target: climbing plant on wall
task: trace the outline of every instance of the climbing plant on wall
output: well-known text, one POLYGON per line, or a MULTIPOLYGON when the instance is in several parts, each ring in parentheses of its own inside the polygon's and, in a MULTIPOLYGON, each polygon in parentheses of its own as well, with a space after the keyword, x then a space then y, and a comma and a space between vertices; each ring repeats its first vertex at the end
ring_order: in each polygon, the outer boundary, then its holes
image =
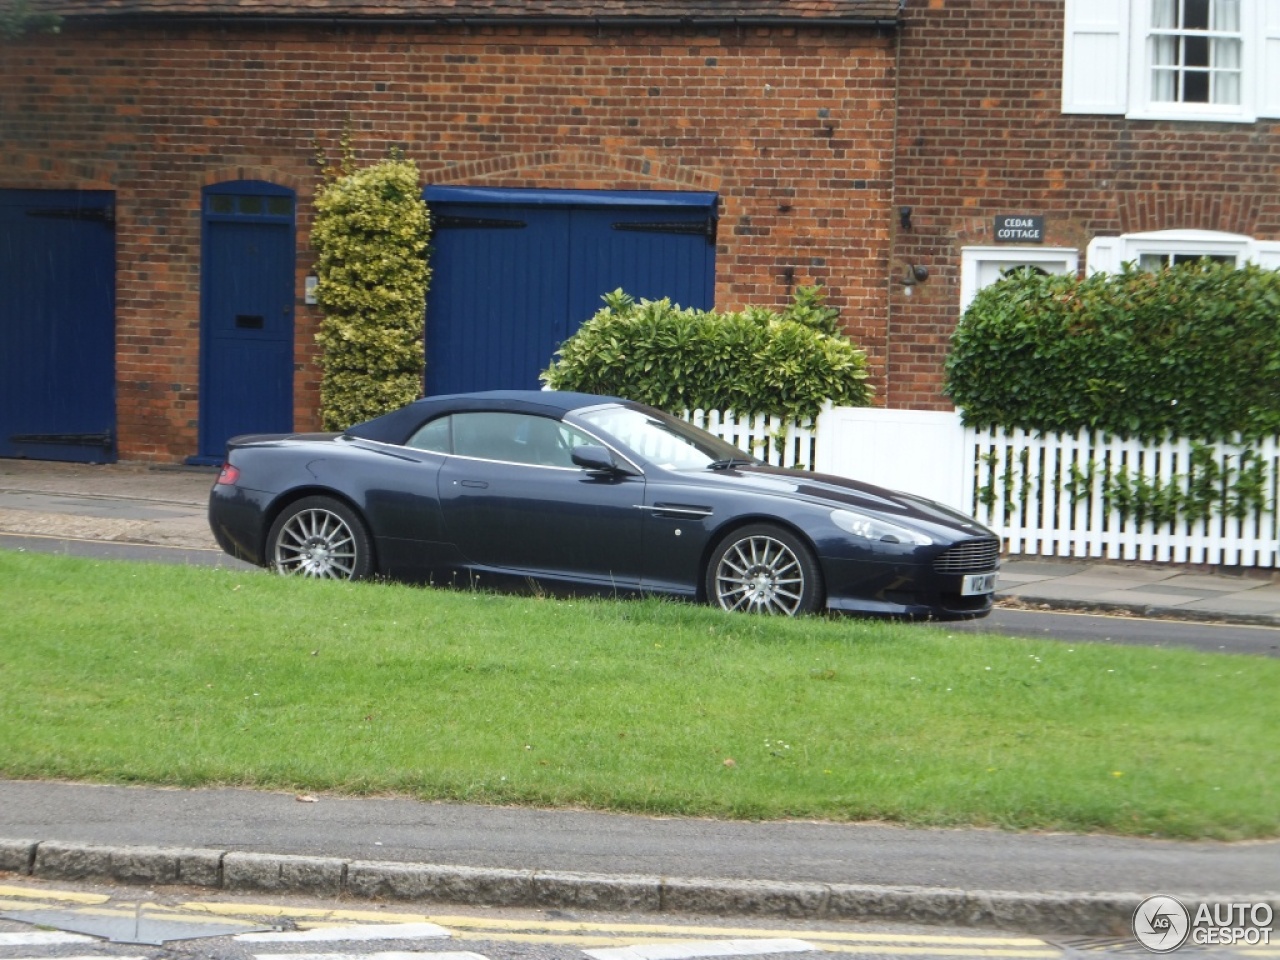
POLYGON ((322 349, 321 408, 324 429, 339 430, 397 408, 421 395, 424 364, 423 334, 429 273, 426 257, 430 216, 422 199, 417 166, 397 154, 364 169, 355 169, 349 154, 336 170, 328 168, 315 201, 316 216, 310 240, 317 253, 316 301, 324 315, 316 338, 322 349))

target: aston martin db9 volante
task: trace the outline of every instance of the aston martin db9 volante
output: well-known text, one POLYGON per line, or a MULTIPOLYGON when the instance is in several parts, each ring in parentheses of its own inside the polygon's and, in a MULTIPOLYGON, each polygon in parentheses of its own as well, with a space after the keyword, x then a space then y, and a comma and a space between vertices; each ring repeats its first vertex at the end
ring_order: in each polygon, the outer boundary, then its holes
POLYGON ((238 558, 288 574, 341 579, 380 577, 423 583, 496 586, 506 583, 569 593, 658 594, 701 600, 732 610, 792 615, 822 610, 916 617, 953 618, 984 616, 991 608, 1001 547, 999 537, 970 518, 930 501, 833 476, 772 467, 679 419, 628 400, 561 392, 504 391, 427 398, 338 434, 252 435, 235 438, 211 495, 209 521, 220 547, 238 558))

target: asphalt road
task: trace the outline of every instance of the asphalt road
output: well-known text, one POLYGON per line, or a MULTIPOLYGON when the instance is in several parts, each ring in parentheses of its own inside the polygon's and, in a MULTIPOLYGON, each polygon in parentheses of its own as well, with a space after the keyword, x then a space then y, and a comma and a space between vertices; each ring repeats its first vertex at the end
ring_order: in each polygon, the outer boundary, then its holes
POLYGON ((1280 632, 1272 627, 1196 622, 1081 613, 1032 611, 998 608, 982 620, 936 625, 933 629, 958 630, 1034 638, 1045 638, 1084 643, 1091 642, 1193 649, 1208 652, 1280 657, 1280 632))

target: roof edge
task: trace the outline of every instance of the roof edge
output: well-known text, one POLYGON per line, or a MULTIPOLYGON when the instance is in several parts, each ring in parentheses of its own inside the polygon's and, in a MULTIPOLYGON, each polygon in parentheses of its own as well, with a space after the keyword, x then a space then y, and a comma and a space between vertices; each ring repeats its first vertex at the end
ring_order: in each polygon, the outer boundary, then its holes
POLYGON ((68 24, 119 24, 123 25, 215 23, 221 25, 236 23, 265 26, 289 25, 334 26, 427 26, 452 27, 511 26, 581 26, 602 28, 652 27, 855 27, 894 30, 900 26, 900 17, 855 14, 842 16, 737 16, 716 14, 671 16, 617 15, 604 16, 576 15, 509 15, 455 16, 434 14, 373 16, 365 14, 299 15, 228 13, 157 13, 109 12, 60 14, 61 21, 68 24))

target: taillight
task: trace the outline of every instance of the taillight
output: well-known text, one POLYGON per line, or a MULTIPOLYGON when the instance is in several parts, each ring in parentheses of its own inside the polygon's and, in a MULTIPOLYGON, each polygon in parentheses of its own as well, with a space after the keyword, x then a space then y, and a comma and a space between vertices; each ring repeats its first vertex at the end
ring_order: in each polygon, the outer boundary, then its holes
POLYGON ((224 463, 221 468, 216 484, 221 485, 235 485, 238 481, 240 474, 239 468, 234 466, 229 463, 224 463))

